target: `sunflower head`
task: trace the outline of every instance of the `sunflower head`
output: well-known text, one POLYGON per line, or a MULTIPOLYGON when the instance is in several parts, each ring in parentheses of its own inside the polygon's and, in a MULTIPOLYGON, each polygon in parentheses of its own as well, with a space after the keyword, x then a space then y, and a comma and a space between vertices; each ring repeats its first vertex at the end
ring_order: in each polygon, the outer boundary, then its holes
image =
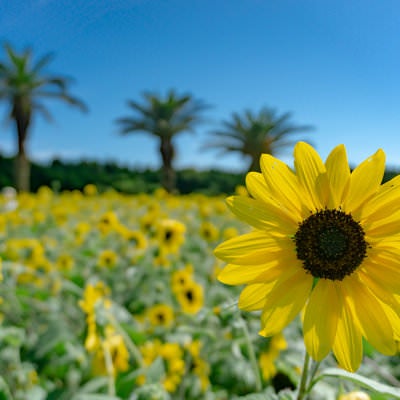
POLYGON ((260 158, 261 173, 251 171, 246 177, 247 195, 233 196, 227 199, 228 206, 239 219, 254 228, 250 233, 231 238, 218 246, 215 251, 216 256, 227 263, 218 276, 223 283, 233 285, 245 285, 239 299, 239 307, 245 310, 262 310, 260 335, 272 336, 280 332, 303 310, 303 334, 308 353, 319 362, 332 350, 340 366, 350 371, 356 370, 361 363, 363 338, 383 354, 395 354, 397 341, 400 336, 400 249, 398 245, 400 238, 400 175, 382 185, 385 166, 385 155, 381 149, 350 171, 345 146, 341 144, 332 150, 324 163, 312 146, 300 141, 294 148, 294 169, 270 155, 264 154, 260 158), (379 314, 379 325, 375 322, 379 314))

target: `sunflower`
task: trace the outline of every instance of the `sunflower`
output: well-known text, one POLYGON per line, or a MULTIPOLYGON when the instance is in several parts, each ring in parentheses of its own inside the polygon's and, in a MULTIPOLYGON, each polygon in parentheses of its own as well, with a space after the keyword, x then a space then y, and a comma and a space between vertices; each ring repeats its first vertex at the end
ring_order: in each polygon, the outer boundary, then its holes
POLYGON ((251 172, 246 176, 246 185, 251 197, 233 196, 227 199, 228 206, 237 217, 253 227, 253 231, 220 244, 215 251, 216 256, 228 263, 217 278, 224 283, 231 285, 246 285, 239 298, 239 307, 245 310, 261 310, 261 336, 271 336, 281 332, 301 311, 304 340, 308 354, 319 362, 332 350, 340 366, 349 371, 357 371, 362 359, 362 341, 363 337, 382 354, 391 355, 396 352, 395 342, 400 336, 399 314, 400 310, 400 214, 400 175, 381 185, 385 167, 385 153, 380 149, 350 172, 345 146, 340 144, 329 155, 325 164, 311 146, 301 141, 294 148, 294 171, 278 159, 266 154, 260 158, 261 173, 251 172))
POLYGON ((106 249, 102 250, 98 257, 98 258, 97 262, 98 266, 103 267, 112 268, 116 266, 118 260, 118 256, 115 252, 114 250, 109 249, 106 249))
POLYGON ((147 314, 150 324, 154 327, 159 326, 166 327, 170 327, 174 321, 174 311, 172 307, 167 304, 157 304, 147 309, 147 314))
POLYGON ((184 312, 190 314, 195 314, 203 307, 204 301, 204 297, 203 286, 194 281, 188 281, 180 290, 175 293, 177 299, 183 311, 184 312))
POLYGON ((219 231, 217 227, 209 221, 205 221, 201 224, 200 229, 200 234, 202 238, 203 238, 207 241, 211 242, 215 241, 219 239, 219 231))
POLYGON ((157 226, 157 232, 158 242, 162 249, 168 253, 177 253, 180 247, 183 243, 185 239, 186 226, 182 223, 176 220, 170 219, 162 219, 157 226))

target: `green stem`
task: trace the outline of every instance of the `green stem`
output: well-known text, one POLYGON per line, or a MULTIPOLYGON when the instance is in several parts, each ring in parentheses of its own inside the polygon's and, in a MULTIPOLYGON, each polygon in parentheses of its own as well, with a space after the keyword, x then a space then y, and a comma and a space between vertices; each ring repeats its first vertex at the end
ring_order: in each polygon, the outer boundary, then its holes
POLYGON ((255 354, 254 348, 252 343, 248 329, 246 323, 242 317, 240 317, 245 337, 246 344, 249 352, 249 356, 251 365, 252 365, 255 376, 256 382, 255 381, 256 386, 256 390, 257 392, 261 392, 262 388, 262 383, 261 379, 260 372, 255 354))
POLYGON ((104 342, 102 343, 103 351, 108 379, 108 395, 113 396, 115 396, 115 386, 114 371, 114 367, 111 354, 108 347, 104 342))
POLYGON ((109 313, 108 313, 107 317, 118 333, 122 336, 127 347, 131 354, 135 360, 139 367, 144 367, 143 359, 141 354, 139 350, 135 344, 116 319, 109 313))
POLYGON ((307 384, 309 368, 310 358, 309 354, 306 351, 305 355, 303 367, 299 388, 297 399, 297 400, 301 400, 306 399, 307 393, 307 384))
POLYGON ((311 383, 316 374, 319 367, 321 363, 322 362, 314 362, 312 366, 311 371, 309 378, 309 388, 308 388, 310 391, 311 383))

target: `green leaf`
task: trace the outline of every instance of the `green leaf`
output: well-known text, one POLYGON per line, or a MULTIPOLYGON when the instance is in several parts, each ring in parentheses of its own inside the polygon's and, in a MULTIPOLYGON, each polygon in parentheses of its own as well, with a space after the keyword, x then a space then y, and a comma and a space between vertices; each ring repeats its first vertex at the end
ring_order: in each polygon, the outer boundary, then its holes
POLYGON ((77 394, 79 395, 75 395, 72 400, 121 400, 121 398, 114 396, 103 394, 77 394))
POLYGON ((93 393, 99 390, 100 389, 106 388, 108 384, 108 378, 106 377, 100 377, 92 379, 91 380, 81 387, 78 393, 78 395, 83 394, 93 393))
POLYGON ((400 399, 400 388, 392 387, 375 381, 355 373, 351 373, 337 368, 329 368, 322 371, 318 377, 313 381, 311 386, 313 386, 319 381, 327 377, 334 377, 344 379, 351 382, 355 383, 361 387, 365 388, 383 395, 388 396, 387 398, 394 399, 400 399))
POLYGON ((11 394, 8 386, 4 379, 0 376, 0 400, 13 400, 13 398, 11 394))
POLYGON ((161 357, 157 357, 155 361, 149 366, 145 374, 146 376, 146 382, 151 383, 155 383, 159 382, 164 375, 165 373, 165 369, 163 361, 161 357))

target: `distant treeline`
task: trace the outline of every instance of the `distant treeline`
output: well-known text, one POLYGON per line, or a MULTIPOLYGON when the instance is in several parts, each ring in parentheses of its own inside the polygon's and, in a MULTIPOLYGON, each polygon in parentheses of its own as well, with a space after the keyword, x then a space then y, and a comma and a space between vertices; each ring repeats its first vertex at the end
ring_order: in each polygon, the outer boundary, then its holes
MULTIPOLYGON (((47 186, 56 191, 73 190, 82 190, 86 184, 95 184, 101 192, 111 189, 128 194, 151 193, 160 186, 161 170, 149 169, 137 169, 121 166, 116 163, 110 162, 101 163, 94 161, 86 161, 70 162, 55 160, 48 164, 31 163, 31 189, 34 193, 40 186, 47 186)), ((177 171, 177 189, 180 194, 201 193, 209 195, 232 194, 238 185, 244 185, 245 179, 245 174, 212 169, 208 170, 183 169, 177 171)), ((13 185, 14 159, 0 154, 0 188, 13 185)), ((387 181, 400 173, 400 171, 387 169, 383 180, 387 181)))
MULTIPOLYGON (((48 164, 31 163, 31 191, 35 193, 40 186, 47 186, 56 191, 73 190, 82 190, 85 185, 94 183, 101 192, 111 189, 128 194, 151 193, 160 186, 161 170, 153 169, 137 169, 125 167, 112 162, 81 161, 73 162, 62 161, 57 159, 48 164)), ((215 170, 200 171, 193 169, 183 169, 177 171, 177 189, 180 194, 201 193, 209 195, 232 194, 237 186, 244 184, 245 174, 215 170)), ((0 155, 0 188, 7 186, 13 186, 14 159, 0 155)))

